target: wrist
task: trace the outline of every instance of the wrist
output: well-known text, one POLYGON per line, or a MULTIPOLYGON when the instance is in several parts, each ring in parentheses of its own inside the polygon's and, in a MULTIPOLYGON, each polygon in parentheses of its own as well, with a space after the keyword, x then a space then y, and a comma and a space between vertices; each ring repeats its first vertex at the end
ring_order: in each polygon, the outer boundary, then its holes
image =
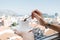
POLYGON ((51 24, 50 23, 46 23, 45 26, 45 28, 50 28, 51 24))

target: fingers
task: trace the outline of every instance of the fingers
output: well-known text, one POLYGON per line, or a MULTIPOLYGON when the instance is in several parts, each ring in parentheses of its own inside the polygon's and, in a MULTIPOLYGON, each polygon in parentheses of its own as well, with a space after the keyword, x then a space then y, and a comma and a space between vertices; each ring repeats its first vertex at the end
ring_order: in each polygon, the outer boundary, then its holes
POLYGON ((33 11, 36 13, 40 16, 43 14, 38 10, 33 11))
POLYGON ((33 11, 31 17, 32 15, 32 19, 34 19, 34 14, 36 14, 43 18, 42 13, 40 11, 36 10, 33 11))
POLYGON ((34 17, 38 20, 42 19, 43 18, 38 15, 39 14, 34 13, 34 17))
POLYGON ((44 21, 42 17, 41 17, 35 13, 34 16, 40 23, 40 24, 44 26, 46 22, 44 21))
POLYGON ((35 13, 33 13, 33 15, 40 23, 40 24, 44 26, 45 24, 45 22, 43 18, 37 14, 35 13))
POLYGON ((34 12, 35 14, 34 10, 31 15, 32 19, 34 19, 34 12))
POLYGON ((37 14, 42 17, 42 13, 38 10, 33 11, 37 14))

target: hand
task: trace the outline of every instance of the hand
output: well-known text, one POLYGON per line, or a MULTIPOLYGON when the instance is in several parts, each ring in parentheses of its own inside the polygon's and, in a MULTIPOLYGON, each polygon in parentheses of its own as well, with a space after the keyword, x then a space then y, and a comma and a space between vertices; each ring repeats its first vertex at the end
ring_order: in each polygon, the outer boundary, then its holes
POLYGON ((34 19, 34 13, 35 13, 39 16, 43 18, 42 13, 40 11, 36 10, 33 11, 31 17, 32 15, 32 19, 34 19))
POLYGON ((36 18, 40 23, 41 25, 45 26, 46 23, 43 19, 42 13, 37 10, 35 10, 33 11, 31 17, 32 15, 32 19, 36 18))

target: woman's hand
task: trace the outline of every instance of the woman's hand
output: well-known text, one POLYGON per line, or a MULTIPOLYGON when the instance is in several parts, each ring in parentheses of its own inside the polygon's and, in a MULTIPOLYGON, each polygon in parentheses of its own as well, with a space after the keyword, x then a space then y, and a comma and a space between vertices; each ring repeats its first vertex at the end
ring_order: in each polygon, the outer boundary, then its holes
POLYGON ((34 15, 36 12, 37 15, 42 17, 43 19, 42 13, 40 11, 36 10, 35 9, 32 13, 32 19, 34 19, 34 15))
POLYGON ((45 26, 46 23, 43 19, 42 13, 37 10, 35 10, 33 11, 31 17, 32 15, 32 19, 36 18, 40 23, 42 26, 45 26))

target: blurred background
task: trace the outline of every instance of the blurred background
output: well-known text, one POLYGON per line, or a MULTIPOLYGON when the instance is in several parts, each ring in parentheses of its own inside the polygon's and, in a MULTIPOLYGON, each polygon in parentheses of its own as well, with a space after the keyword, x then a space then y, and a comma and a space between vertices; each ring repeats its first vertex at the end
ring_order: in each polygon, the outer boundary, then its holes
POLYGON ((54 15, 56 13, 60 14, 60 10, 59 12, 60 8, 60 0, 0 0, 0 14, 5 14, 10 15, 8 14, 13 15, 30 15, 31 13, 34 9, 38 9, 43 13, 49 14, 50 15, 54 15), (3 12, 2 13, 2 11, 3 11, 3 12))

